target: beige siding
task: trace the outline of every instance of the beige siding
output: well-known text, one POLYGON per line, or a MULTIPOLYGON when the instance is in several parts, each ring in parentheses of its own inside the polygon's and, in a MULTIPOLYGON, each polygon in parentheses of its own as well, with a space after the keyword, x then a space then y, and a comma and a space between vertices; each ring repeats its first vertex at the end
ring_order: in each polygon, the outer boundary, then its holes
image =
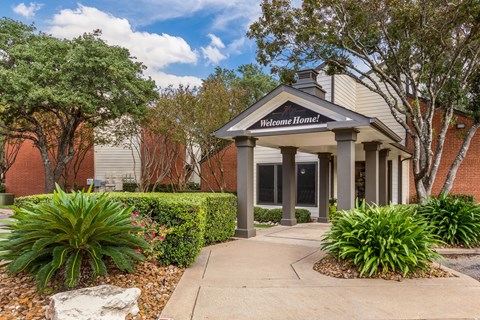
POLYGON ((136 152, 131 153, 133 151, 122 146, 115 146, 105 145, 103 146, 95 145, 95 152, 94 160, 95 166, 95 179, 98 179, 104 182, 108 185, 113 184, 115 185, 115 190, 122 190, 122 177, 130 177, 135 178, 135 173, 138 178, 140 177, 140 161, 136 152))
POLYGON ((326 75, 324 72, 320 72, 317 78, 317 81, 322 88, 326 91, 326 97, 324 98, 328 101, 331 101, 331 92, 332 94, 331 85, 331 76, 326 75))
POLYGON ((334 75, 334 103, 347 108, 358 112, 357 107, 357 95, 356 82, 348 76, 344 75, 334 75))
POLYGON ((375 117, 379 119, 392 130, 403 139, 405 139, 405 129, 396 121, 384 99, 379 95, 371 91, 363 85, 357 84, 357 112, 361 113, 370 117, 375 117))

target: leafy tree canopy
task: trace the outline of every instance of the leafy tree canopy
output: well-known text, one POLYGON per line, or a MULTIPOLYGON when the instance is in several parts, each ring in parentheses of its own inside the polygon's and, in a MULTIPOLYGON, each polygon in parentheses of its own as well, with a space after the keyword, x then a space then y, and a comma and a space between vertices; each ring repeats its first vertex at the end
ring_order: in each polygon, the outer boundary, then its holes
MULTIPOLYGON (((430 195, 441 158, 445 136, 452 118, 454 108, 472 109, 467 105, 475 83, 473 77, 479 66, 480 40, 480 2, 476 0, 420 0, 369 0, 361 1, 339 0, 304 0, 299 4, 286 0, 264 0, 261 5, 263 14, 250 28, 248 35, 257 41, 257 60, 285 78, 291 79, 291 70, 306 66, 314 67, 323 63, 328 74, 345 74, 382 97, 390 109, 393 116, 404 128, 413 142, 413 166, 416 190, 420 199, 430 195), (434 134, 433 115, 442 106, 443 126, 434 134)), ((469 128, 455 163, 451 168, 452 173, 465 155, 472 137, 479 125, 478 120, 469 128)), ((448 192, 452 182, 445 181, 444 191, 448 192)))
POLYGON ((0 22, 0 107, 1 133, 8 136, 31 140, 39 150, 45 166, 46 192, 53 191, 55 181, 58 181, 66 165, 75 156, 75 132, 82 126, 99 127, 126 114, 137 115, 144 113, 147 105, 158 96, 154 82, 141 76, 145 68, 142 63, 133 61, 127 49, 115 46, 110 46, 100 39, 100 31, 82 35, 71 40, 61 39, 42 33, 35 32, 35 26, 28 26, 10 19, 2 18, 0 22))

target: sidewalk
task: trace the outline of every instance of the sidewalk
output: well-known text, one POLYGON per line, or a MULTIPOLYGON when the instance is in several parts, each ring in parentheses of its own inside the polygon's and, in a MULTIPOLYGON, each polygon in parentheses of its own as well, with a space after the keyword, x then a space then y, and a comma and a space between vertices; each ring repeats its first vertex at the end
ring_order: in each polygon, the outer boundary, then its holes
POLYGON ((327 224, 304 224, 291 227, 278 226, 270 229, 257 230, 257 237, 233 241, 204 248, 194 265, 187 269, 178 286, 160 317, 174 320, 201 319, 219 320, 250 319, 480 319, 480 282, 452 270, 458 277, 435 279, 407 279, 400 282, 377 279, 340 279, 324 276, 314 271, 311 266, 325 254, 318 250, 322 233, 329 228, 327 224))

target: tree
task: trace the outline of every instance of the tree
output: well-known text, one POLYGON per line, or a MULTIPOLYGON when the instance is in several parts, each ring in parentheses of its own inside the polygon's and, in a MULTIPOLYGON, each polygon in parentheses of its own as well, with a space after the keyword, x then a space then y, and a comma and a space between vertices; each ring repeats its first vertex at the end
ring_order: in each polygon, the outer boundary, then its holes
MULTIPOLYGON (((455 108, 462 108, 467 100, 475 71, 479 66, 480 38, 480 4, 477 0, 433 1, 424 0, 418 1, 371 0, 361 1, 337 0, 315 0, 303 1, 300 7, 295 7, 287 0, 264 0, 261 5, 263 14, 250 28, 248 35, 258 44, 257 58, 261 63, 272 66, 272 70, 281 74, 291 74, 291 70, 307 65, 324 63, 328 74, 345 74, 384 99, 396 121, 402 125, 413 142, 413 172, 418 199, 423 199, 431 194, 442 155, 446 134, 451 122, 455 108), (438 112, 442 115, 442 126, 436 131, 433 127, 434 114, 438 112)), ((479 125, 478 117, 465 136, 460 153, 465 152, 479 125)), ((455 177, 455 171, 462 159, 461 155, 451 167, 448 180, 445 184, 444 191, 448 192, 455 177)))
POLYGON ((6 174, 11 167, 14 163, 21 147, 23 141, 18 139, 14 139, 9 137, 0 136, 0 190, 5 190, 5 182, 6 174))
POLYGON ((164 115, 169 121, 169 125, 175 133, 174 140, 185 146, 187 156, 184 163, 192 172, 196 172, 211 190, 219 189, 224 192, 226 186, 223 168, 223 160, 226 151, 225 147, 229 145, 228 141, 216 138, 211 133, 232 119, 270 91, 278 84, 276 80, 264 73, 259 67, 252 65, 243 65, 236 70, 216 68, 214 72, 206 78, 200 88, 192 87, 168 88, 162 91, 161 97, 155 108, 159 110, 158 114, 164 115), (205 172, 201 172, 202 165, 208 170, 215 181, 213 185, 205 177, 205 172))
POLYGON ((67 164, 75 157, 78 130, 83 126, 93 128, 105 126, 123 115, 138 115, 144 113, 148 104, 157 97, 154 81, 142 77, 144 67, 142 63, 133 61, 127 49, 108 45, 101 39, 99 30, 70 40, 58 39, 46 34, 35 32, 35 28, 3 17, 0 21, 0 105, 4 107, 0 109, 0 134, 7 137, 31 140, 40 153, 45 171, 45 192, 53 192, 55 182, 60 180, 67 164))

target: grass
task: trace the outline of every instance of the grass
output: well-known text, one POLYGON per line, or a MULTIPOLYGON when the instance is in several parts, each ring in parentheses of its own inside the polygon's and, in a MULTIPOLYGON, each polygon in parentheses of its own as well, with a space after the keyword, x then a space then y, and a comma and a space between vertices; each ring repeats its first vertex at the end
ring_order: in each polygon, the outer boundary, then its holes
POLYGON ((254 226, 256 228, 269 228, 273 227, 273 225, 267 224, 259 224, 255 223, 254 226))

